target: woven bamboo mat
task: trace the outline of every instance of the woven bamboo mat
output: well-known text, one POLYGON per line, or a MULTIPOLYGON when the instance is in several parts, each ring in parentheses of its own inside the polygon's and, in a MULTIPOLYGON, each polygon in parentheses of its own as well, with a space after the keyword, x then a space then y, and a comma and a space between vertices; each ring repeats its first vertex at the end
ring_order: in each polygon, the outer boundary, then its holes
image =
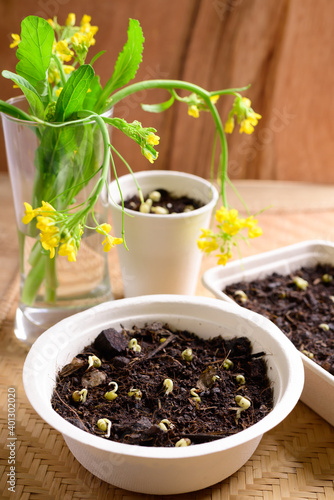
MULTIPOLYGON (((21 376, 27 349, 13 337, 13 324, 17 301, 19 283, 16 267, 12 264, 15 259, 15 229, 11 229, 7 222, 0 221, 0 240, 6 243, 1 254, 1 268, 0 334, 0 394, 1 398, 0 431, 0 497, 4 499, 37 500, 107 499, 126 500, 148 498, 147 496, 118 489, 94 477, 73 458, 60 434, 43 422, 31 407, 25 396, 21 376), (7 483, 9 468, 8 462, 9 452, 8 447, 7 400, 8 388, 15 388, 16 394, 16 493, 9 492, 7 483)), ((259 446, 249 461, 233 476, 212 487, 195 493, 173 497, 151 497, 156 500, 166 498, 211 500, 303 500, 307 499, 334 500, 334 428, 300 402, 286 419, 270 432, 264 435, 259 446)), ((308 214, 293 209, 288 213, 266 213, 260 218, 266 237, 255 240, 251 247, 242 252, 246 256, 306 239, 318 238, 334 241, 334 211, 332 206, 314 207, 308 214)), ((116 299, 122 297, 122 287, 116 253, 112 253, 110 257, 113 291, 116 299)), ((213 259, 204 258, 202 271, 214 265, 213 259)), ((197 294, 211 296, 199 282, 197 294)), ((0 195, 0 210, 3 203, 0 195)), ((303 200, 308 199, 303 192, 303 200)), ((14 217, 8 213, 9 219, 14 217)))

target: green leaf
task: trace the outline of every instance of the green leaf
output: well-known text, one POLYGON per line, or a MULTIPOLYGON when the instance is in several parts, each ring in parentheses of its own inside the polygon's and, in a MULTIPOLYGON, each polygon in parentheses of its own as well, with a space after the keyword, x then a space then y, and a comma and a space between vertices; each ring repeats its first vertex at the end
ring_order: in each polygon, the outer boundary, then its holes
POLYGON ((141 104, 142 109, 145 111, 153 113, 159 113, 164 111, 168 109, 173 105, 175 98, 172 96, 169 100, 159 104, 154 104, 150 105, 146 104, 141 104))
POLYGON ((44 107, 40 97, 38 93, 32 85, 24 78, 9 71, 6 70, 1 73, 4 78, 10 79, 17 85, 19 86, 22 91, 25 95, 27 100, 28 101, 32 111, 32 114, 42 119, 44 115, 44 107))
POLYGON ((95 106, 96 103, 102 91, 102 88, 100 84, 100 80, 98 75, 95 75, 90 84, 89 91, 87 94, 83 104, 83 109, 86 110, 94 110, 95 106))
POLYGON ((126 85, 131 80, 135 77, 139 66, 142 60, 144 37, 138 20, 130 19, 129 21, 128 34, 128 39, 117 59, 112 77, 108 80, 98 101, 96 111, 99 112, 104 106, 106 100, 114 90, 126 85))
POLYGON ((93 68, 89 65, 82 65, 72 73, 65 85, 58 99, 56 107, 56 121, 63 122, 74 113, 83 109, 83 104, 86 98, 87 91, 89 90, 91 82, 95 74, 93 68))
POLYGON ((17 73, 28 81, 37 91, 42 96, 47 94, 47 70, 49 66, 51 58, 54 39, 54 31, 46 20, 35 16, 28 16, 22 21, 21 28, 21 41, 18 46, 17 55, 19 61, 16 67, 17 73))

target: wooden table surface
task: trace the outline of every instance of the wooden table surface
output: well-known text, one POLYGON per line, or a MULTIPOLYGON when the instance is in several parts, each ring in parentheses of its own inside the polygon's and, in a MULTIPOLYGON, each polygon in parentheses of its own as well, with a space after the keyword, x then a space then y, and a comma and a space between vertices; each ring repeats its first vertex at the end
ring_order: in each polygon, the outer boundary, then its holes
MULTIPOLYGON (((125 491, 98 480, 82 467, 71 455, 61 435, 41 420, 31 407, 25 395, 21 379, 22 369, 27 350, 13 335, 13 324, 19 289, 18 262, 18 250, 14 212, 10 184, 7 176, 3 173, 0 177, 0 345, 1 440, 0 457, 0 497, 26 500, 81 499, 140 499, 148 496, 125 491), (8 492, 9 450, 6 446, 9 434, 7 401, 8 389, 14 387, 16 394, 16 428, 15 457, 16 493, 8 492)), ((265 435, 255 453, 245 465, 231 477, 218 484, 199 492, 175 497, 181 500, 190 498, 203 499, 259 500, 310 499, 334 500, 334 428, 300 401, 291 414, 279 425, 265 435)), ((236 184, 251 210, 255 212, 271 205, 259 218, 264 234, 261 238, 254 240, 251 246, 242 248, 243 257, 308 239, 321 239, 334 241, 334 186, 258 181, 240 181, 236 184)), ((122 298, 122 284, 116 252, 111 252, 110 257, 110 275, 115 299, 122 298)), ((202 272, 216 264, 215 260, 210 257, 203 257, 202 272)), ((196 295, 213 296, 203 286, 199 280, 196 295)), ((240 204, 231 192, 229 197, 236 205, 240 204)))

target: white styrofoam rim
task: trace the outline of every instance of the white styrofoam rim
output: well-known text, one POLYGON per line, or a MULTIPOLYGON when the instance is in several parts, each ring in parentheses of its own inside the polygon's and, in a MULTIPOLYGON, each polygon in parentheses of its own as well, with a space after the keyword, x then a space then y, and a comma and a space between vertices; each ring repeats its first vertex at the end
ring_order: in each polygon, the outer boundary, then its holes
MULTIPOLYGON (((334 248, 334 243, 323 240, 305 240, 305 241, 283 247, 273 250, 265 252, 242 259, 241 264, 254 264, 254 271, 257 265, 260 265, 261 260, 266 259, 274 259, 278 258, 281 260, 285 257, 286 253, 291 251, 296 252, 304 249, 308 247, 311 249, 321 245, 334 248)), ((224 269, 220 266, 215 266, 204 273, 202 277, 202 281, 205 287, 213 293, 216 297, 220 298, 228 303, 238 304, 226 294, 220 290, 218 286, 212 283, 212 278, 224 274, 224 269)), ((307 356, 300 352, 300 355, 305 365, 325 381, 334 387, 334 376, 313 361, 310 360, 307 356)), ((240 263, 234 260, 230 265, 233 270, 240 269, 240 263)))
MULTIPOLYGON (((248 428, 234 435, 211 442, 183 448, 151 448, 108 441, 88 433, 67 422, 52 409, 50 402, 41 401, 38 395, 38 390, 30 376, 33 369, 34 352, 42 352, 42 347, 70 320, 79 316, 81 321, 90 315, 90 310, 86 310, 63 320, 48 330, 37 339, 28 353, 23 370, 23 381, 26 394, 32 406, 44 421, 61 433, 80 443, 84 446, 89 446, 104 451, 127 456, 158 459, 178 459, 187 458, 215 453, 240 445, 262 435, 280 423, 292 410, 298 401, 303 388, 304 374, 302 362, 298 352, 292 344, 274 324, 262 317, 261 324, 265 326, 269 336, 280 346, 285 356, 289 358, 290 373, 286 389, 281 399, 270 413, 257 423, 248 428)), ((205 305, 214 309, 218 308, 234 315, 249 319, 249 311, 244 311, 239 306, 221 302, 211 298, 176 295, 154 295, 122 299, 93 307, 97 314, 106 310, 117 310, 132 304, 148 304, 169 303, 205 305)), ((254 317, 260 317, 254 313, 254 317)), ((75 335, 80 337, 80 333, 75 335)))
MULTIPOLYGON (((191 212, 172 214, 168 214, 168 218, 185 218, 194 217, 209 209, 213 209, 219 198, 219 194, 214 185, 205 179, 195 175, 183 172, 158 170, 156 171, 142 171, 134 174, 135 178, 139 181, 144 178, 148 177, 159 180, 158 179, 167 175, 176 179, 176 181, 182 177, 186 179, 192 179, 203 185, 209 189, 211 199, 203 206, 191 212)), ((154 217, 154 220, 162 219, 166 219, 166 215, 139 212, 128 209, 125 209, 125 212, 131 214, 136 214, 136 217, 144 218, 149 218, 154 217)), ((111 206, 122 212, 122 208, 114 199, 110 199, 111 206)), ((109 194, 114 188, 117 189, 117 181, 115 180, 110 183, 109 190, 109 194)), ((133 179, 132 174, 128 174, 119 178, 118 181, 124 180, 133 179)))

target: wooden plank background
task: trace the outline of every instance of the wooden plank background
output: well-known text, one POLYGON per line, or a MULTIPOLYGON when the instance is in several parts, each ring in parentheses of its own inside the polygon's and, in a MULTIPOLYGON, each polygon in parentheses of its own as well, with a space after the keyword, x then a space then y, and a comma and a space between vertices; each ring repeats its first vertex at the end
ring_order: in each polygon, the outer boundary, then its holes
MULTIPOLYGON (((0 0, 0 47, 1 69, 15 70, 16 61, 15 50, 9 50, 10 33, 20 33, 20 20, 27 15, 34 14, 47 18, 56 15, 60 22, 64 22, 69 12, 75 12, 79 19, 85 13, 92 15, 92 24, 98 25, 97 43, 91 53, 106 49, 107 53, 96 62, 95 69, 104 83, 111 74, 115 60, 126 39, 126 33, 129 17, 139 19, 146 39, 143 62, 136 79, 168 78, 189 80, 211 90, 252 84, 247 94, 256 110, 264 116, 255 132, 252 136, 240 135, 237 130, 228 138, 230 155, 229 172, 231 178, 297 180, 321 183, 334 183, 333 152, 333 98, 334 78, 333 61, 334 37, 333 33, 334 1, 320 0, 93 0, 0 0)), ((154 126, 161 137, 159 148, 160 155, 153 167, 142 157, 138 148, 116 132, 113 136, 114 144, 126 158, 135 171, 151 168, 181 170, 195 173, 205 177, 209 176, 212 143, 214 130, 211 117, 203 112, 198 120, 188 116, 185 107, 179 104, 161 115, 146 114, 138 108, 141 102, 155 103, 166 98, 166 93, 161 92, 145 92, 132 96, 117 106, 115 113, 129 120, 139 119, 145 126, 154 126)), ((0 98, 6 99, 18 93, 7 79, 0 78, 0 98)), ((220 98, 217 106, 224 120, 232 103, 232 97, 220 98)), ((7 170, 3 140, 1 133, 0 148, 0 170, 7 170)), ((119 166, 119 172, 124 174, 124 169, 119 166)))

